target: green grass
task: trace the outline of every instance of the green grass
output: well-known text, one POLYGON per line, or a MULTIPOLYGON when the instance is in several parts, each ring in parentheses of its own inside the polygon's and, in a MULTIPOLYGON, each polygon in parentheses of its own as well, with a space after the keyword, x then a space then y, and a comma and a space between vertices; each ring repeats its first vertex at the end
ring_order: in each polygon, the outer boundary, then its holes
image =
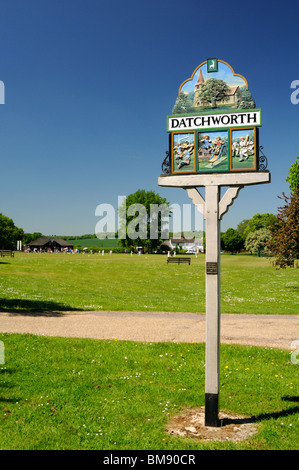
POLYGON ((248 159, 240 162, 239 157, 234 157, 232 160, 232 168, 235 169, 251 169, 255 167, 255 157, 254 155, 250 155, 248 159))
POLYGON ((107 238, 103 239, 95 238, 92 238, 88 239, 74 239, 68 240, 71 244, 75 245, 73 246, 80 245, 83 249, 84 247, 91 248, 89 247, 108 248, 112 248, 121 246, 118 243, 118 239, 111 239, 107 238))
MULTIPOLYGON (((205 256, 201 255, 196 258, 192 256, 191 265, 167 265, 165 255, 144 255, 116 254, 94 255, 50 254, 32 254, 16 253, 15 258, 3 258, 0 262, 0 310, 34 311, 101 310, 205 312, 205 256)), ((298 314, 299 284, 298 268, 289 268, 282 270, 274 269, 271 265, 269 259, 246 255, 221 255, 221 313, 278 314, 298 314)))
POLYGON ((297 366, 290 362, 290 352, 252 347, 221 345, 220 390, 220 410, 255 417, 259 432, 248 440, 239 443, 227 442, 202 443, 188 438, 173 437, 165 433, 165 426, 170 417, 180 413, 185 407, 204 406, 204 344, 144 343, 41 337, 32 335, 0 334, 5 347, 5 362, 0 369, 0 449, 22 450, 109 449, 182 450, 205 449, 298 449, 299 418, 297 366))

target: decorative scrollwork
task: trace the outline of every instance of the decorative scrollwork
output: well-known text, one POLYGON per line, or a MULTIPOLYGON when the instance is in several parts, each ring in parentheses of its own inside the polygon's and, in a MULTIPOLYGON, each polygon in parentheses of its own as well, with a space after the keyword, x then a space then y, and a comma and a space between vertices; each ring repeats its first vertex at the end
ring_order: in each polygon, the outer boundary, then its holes
POLYGON ((263 150, 263 146, 259 146, 259 150, 260 154, 259 153, 258 163, 259 171, 263 171, 266 170, 268 164, 267 157, 264 155, 263 150))
POLYGON ((170 174, 170 158, 169 151, 166 151, 166 156, 163 161, 162 166, 162 173, 166 175, 170 174))

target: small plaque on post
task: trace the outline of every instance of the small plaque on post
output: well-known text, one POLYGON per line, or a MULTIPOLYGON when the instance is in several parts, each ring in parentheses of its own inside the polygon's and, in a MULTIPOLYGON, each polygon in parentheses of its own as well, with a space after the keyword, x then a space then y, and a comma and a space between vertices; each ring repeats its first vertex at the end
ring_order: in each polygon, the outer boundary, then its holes
POLYGON ((207 262, 206 265, 206 274, 210 274, 217 275, 218 273, 218 263, 216 262, 207 262))

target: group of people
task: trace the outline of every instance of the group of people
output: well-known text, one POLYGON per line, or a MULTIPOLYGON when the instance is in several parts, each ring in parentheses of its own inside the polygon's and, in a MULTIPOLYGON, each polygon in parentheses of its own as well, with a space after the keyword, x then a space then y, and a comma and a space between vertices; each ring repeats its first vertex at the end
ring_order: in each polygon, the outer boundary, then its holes
MULTIPOLYGON (((254 142, 248 134, 246 137, 242 136, 232 143, 232 157, 238 157, 240 162, 247 160, 249 156, 254 155, 254 142)), ((217 158, 220 154, 221 150, 225 145, 225 143, 221 137, 217 136, 213 142, 208 135, 204 135, 202 139, 199 141, 200 147, 198 153, 199 158, 208 156, 210 155, 217 158)), ((194 152, 194 144, 193 144, 186 140, 185 142, 179 143, 173 147, 174 155, 176 163, 179 169, 184 166, 190 164, 192 156, 194 152)))
POLYGON ((57 249, 45 248, 36 248, 36 247, 32 249, 28 247, 25 247, 23 251, 25 253, 68 253, 72 253, 72 254, 76 253, 80 253, 81 250, 77 249, 73 249, 69 248, 60 249, 56 248, 57 249))
POLYGON ((254 155, 254 143, 252 139, 247 134, 246 139, 243 135, 239 140, 234 141, 232 145, 232 157, 239 157, 239 161, 241 162, 248 159, 250 155, 254 155))
MULTIPOLYGON (((76 249, 67 248, 59 249, 55 249, 53 250, 49 248, 44 249, 40 248, 39 249, 37 248, 31 249, 27 247, 22 251, 25 253, 56 253, 77 254, 81 253, 85 254, 88 253, 92 254, 97 253, 97 250, 85 248, 81 249, 76 248, 76 249)), ((105 252, 104 248, 103 250, 99 249, 98 254, 104 256, 105 252)), ((143 253, 142 249, 138 249, 137 252, 139 255, 143 253)), ((112 256, 113 251, 111 248, 108 253, 112 256)), ((132 251, 130 252, 131 256, 132 256, 134 252, 132 251)), ((127 250, 125 250, 126 255, 127 254, 127 250)))
POLYGON ((218 157, 220 154, 222 148, 225 144, 225 143, 220 136, 217 136, 214 142, 210 139, 209 135, 205 135, 199 142, 199 144, 202 144, 199 149, 198 155, 199 157, 203 155, 210 154, 214 156, 214 157, 218 157))

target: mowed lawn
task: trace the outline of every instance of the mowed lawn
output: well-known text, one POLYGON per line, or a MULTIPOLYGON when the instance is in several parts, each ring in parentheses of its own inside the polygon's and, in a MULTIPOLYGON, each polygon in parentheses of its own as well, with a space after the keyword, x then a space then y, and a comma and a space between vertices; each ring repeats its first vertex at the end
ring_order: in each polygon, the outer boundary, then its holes
MULTIPOLYGON (((288 351, 243 346, 221 345, 220 387, 219 411, 250 417, 257 426, 257 434, 242 442, 220 441, 205 442, 201 440, 171 436, 164 431, 171 417, 181 414, 184 410, 204 405, 205 360, 204 343, 140 343, 123 341, 49 337, 0 333, 0 340, 5 346, 5 364, 0 367, 0 450, 159 450, 166 451, 180 449, 188 451, 205 449, 232 450, 298 450, 299 414, 297 365, 292 363, 288 351)), ((97 453, 97 463, 101 462, 97 453)))
MULTIPOLYGON (((196 258, 191 255, 191 264, 167 265, 167 257, 163 255, 153 255, 107 254, 103 255, 71 254, 34 254, 16 253, 14 258, 5 257, 0 260, 0 310, 36 311, 103 310, 199 312, 205 312, 205 256, 201 254, 196 258)), ((279 270, 273 268, 269 259, 248 255, 226 255, 221 256, 221 313, 280 314, 299 314, 299 271, 296 267, 279 270)))
MULTIPOLYGON (((289 351, 234 345, 221 345, 220 384, 220 410, 250 417, 257 426, 257 433, 249 439, 240 442, 222 441, 203 442, 199 440, 171 436, 164 431, 170 419, 184 410, 204 405, 205 361, 205 343, 141 343, 126 341, 51 337, 0 333, 0 340, 5 352, 5 362, 0 369, 0 450, 131 450, 213 450, 298 450, 299 421, 297 364, 293 363, 289 351)), ((0 310, 15 310, 21 312, 36 312, 76 310, 151 310, 205 312, 205 256, 192 257, 191 265, 167 265, 166 255, 90 255, 30 254, 16 253, 15 258, 0 259, 0 310)), ((245 255, 222 255, 222 311, 236 313, 297 314, 298 310, 299 269, 274 270, 269 260, 245 255)))

